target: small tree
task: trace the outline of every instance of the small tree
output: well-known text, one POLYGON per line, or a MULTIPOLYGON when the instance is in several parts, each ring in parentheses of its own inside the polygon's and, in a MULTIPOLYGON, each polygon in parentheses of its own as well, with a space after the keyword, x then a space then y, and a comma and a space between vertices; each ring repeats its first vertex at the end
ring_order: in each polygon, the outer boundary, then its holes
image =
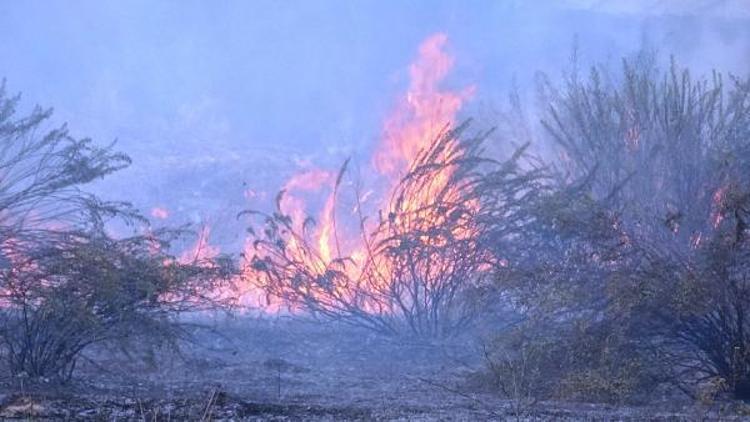
POLYGON ((687 257, 662 256, 637 274, 661 285, 643 307, 651 318, 647 327, 653 334, 654 347, 666 363, 672 378, 689 394, 697 392, 691 387, 709 384, 724 385, 735 398, 750 399, 750 328, 747 323, 750 312, 750 244, 748 226, 750 222, 750 193, 737 190, 736 186, 726 191, 721 207, 721 221, 713 232, 687 257))

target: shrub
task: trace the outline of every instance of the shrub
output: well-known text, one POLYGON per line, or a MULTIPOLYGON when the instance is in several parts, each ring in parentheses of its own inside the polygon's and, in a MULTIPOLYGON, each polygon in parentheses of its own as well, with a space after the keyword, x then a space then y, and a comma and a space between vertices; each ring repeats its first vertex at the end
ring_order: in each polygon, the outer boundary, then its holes
MULTIPOLYGON (((395 188, 379 219, 370 225, 361 214, 359 224, 363 248, 359 257, 339 256, 329 261, 324 258, 310 236, 310 223, 298 230, 290 216, 284 214, 279 206, 273 215, 263 215, 263 230, 255 230, 254 254, 248 257, 251 270, 248 276, 269 294, 310 313, 366 327, 385 334, 406 334, 429 338, 450 336, 461 332, 476 316, 483 280, 498 262, 489 245, 514 236, 525 223, 524 204, 533 201, 543 176, 542 170, 524 170, 519 164, 523 149, 506 162, 500 163, 481 156, 480 144, 486 134, 464 140, 460 139, 467 126, 463 125, 440 134, 426 151, 422 151, 395 188)), ((343 176, 343 169, 336 186, 343 176)))
POLYGON ((67 233, 48 234, 43 245, 35 244, 32 249, 26 249, 22 258, 16 259, 13 266, 0 272, 0 279, 5 287, 0 297, 4 305, 0 312, 0 343, 5 347, 10 369, 15 373, 24 373, 32 377, 56 377, 62 380, 69 378, 81 353, 88 347, 105 342, 123 342, 134 339, 144 343, 176 342, 187 334, 178 318, 181 313, 206 309, 219 304, 218 300, 205 294, 228 278, 231 267, 226 263, 210 265, 183 264, 164 254, 153 251, 154 236, 114 240, 102 234, 67 233))
POLYGON ((658 384, 669 383, 694 396, 697 385, 719 378, 736 397, 744 397, 748 382, 747 301, 746 280, 750 279, 747 257, 750 163, 750 81, 714 73, 711 79, 696 79, 672 62, 668 71, 660 71, 646 54, 625 62, 619 75, 595 66, 587 79, 573 71, 560 89, 543 77, 541 97, 548 101, 542 122, 545 133, 562 157, 556 184, 531 208, 532 223, 525 227, 523 244, 508 256, 509 265, 497 271, 498 289, 515 291, 516 302, 530 321, 541 321, 549 338, 544 344, 555 344, 561 370, 549 372, 559 395, 616 402, 634 397, 631 393, 651 391, 658 384))
MULTIPOLYGON (((688 393, 698 382, 717 377, 724 379, 737 397, 745 397, 747 337, 745 323, 748 308, 745 282, 750 276, 750 268, 745 265, 750 171, 750 82, 731 76, 727 85, 723 76, 715 72, 711 79, 696 79, 674 63, 663 73, 644 54, 636 60, 624 60, 622 74, 614 75, 601 68, 593 68, 587 81, 574 72, 561 90, 545 84, 549 106, 542 124, 565 158, 562 165, 572 182, 580 186, 578 199, 565 206, 549 201, 539 212, 545 216, 539 229, 559 242, 547 252, 565 257, 544 286, 554 291, 574 292, 551 308, 540 308, 541 312, 559 312, 568 320, 592 322, 594 326, 617 327, 622 340, 613 345, 619 356, 655 356, 663 373, 659 379, 668 379, 688 393), (581 204, 604 218, 605 224, 581 224, 574 217, 574 232, 564 226, 581 204), (567 260, 577 254, 586 259, 567 260)), ((590 368, 579 368, 573 379, 576 385, 597 382, 596 390, 605 391, 619 375, 598 373, 594 359, 590 368)), ((637 372, 654 367, 620 363, 621 367, 637 372)), ((540 258, 534 261, 543 271, 554 258, 540 258)))
POLYGON ((84 185, 127 166, 131 162, 126 155, 113 151, 111 147, 99 148, 88 139, 77 140, 69 136, 65 126, 44 131, 51 112, 37 107, 27 116, 17 118, 16 111, 19 97, 7 97, 4 82, 0 88, 0 291, 0 351, 8 361, 11 372, 37 377, 69 378, 81 353, 92 344, 131 338, 173 340, 182 334, 178 318, 181 312, 201 309, 216 303, 215 298, 205 295, 212 287, 228 278, 232 266, 224 259, 186 264, 180 263, 165 253, 170 235, 166 232, 120 239, 107 235, 106 225, 113 219, 127 224, 147 221, 126 203, 104 201, 83 189, 84 185))

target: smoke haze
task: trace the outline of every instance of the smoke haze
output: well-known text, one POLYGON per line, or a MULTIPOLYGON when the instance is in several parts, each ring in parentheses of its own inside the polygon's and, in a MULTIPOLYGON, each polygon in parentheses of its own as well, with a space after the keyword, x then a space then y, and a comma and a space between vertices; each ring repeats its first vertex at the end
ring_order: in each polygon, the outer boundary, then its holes
MULTIPOLYGON (((456 64, 446 83, 452 89, 473 84, 477 91, 462 113, 469 117, 503 105, 513 81, 525 96, 531 93, 535 71, 545 71, 558 78, 576 44, 583 63, 602 62, 617 65, 621 57, 646 47, 674 54, 681 63, 702 72, 717 70, 746 73, 750 56, 750 4, 745 1, 570 0, 566 1, 432 2, 167 2, 5 2, 0 7, 2 70, 11 92, 23 92, 23 106, 39 105, 55 107, 55 121, 69 123, 76 136, 89 136, 100 142, 118 141, 118 148, 134 157, 134 165, 95 187, 105 195, 117 197, 124 191, 142 208, 173 222, 211 223, 231 219, 237 210, 265 203, 292 173, 314 166, 335 167, 348 156, 367 157, 382 134, 383 123, 397 96, 409 84, 408 65, 422 39, 437 31, 448 35, 448 48, 456 64)), ((235 232, 218 242, 236 243, 235 232)))

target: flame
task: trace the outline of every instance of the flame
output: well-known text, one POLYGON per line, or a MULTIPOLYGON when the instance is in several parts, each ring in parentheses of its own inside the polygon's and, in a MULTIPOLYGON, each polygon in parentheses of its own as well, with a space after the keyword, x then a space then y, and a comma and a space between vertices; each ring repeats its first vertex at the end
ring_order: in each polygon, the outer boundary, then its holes
MULTIPOLYGON (((424 41, 420 47, 418 59, 410 66, 410 89, 384 124, 384 137, 373 161, 375 168, 390 181, 391 191, 418 158, 419 154, 428 149, 439 135, 447 128, 455 125, 457 114, 465 101, 474 96, 475 86, 469 86, 457 92, 441 90, 440 85, 453 67, 454 58, 443 50, 448 38, 443 34, 436 34, 424 41)), ((445 222, 448 216, 437 214, 429 206, 438 193, 449 187, 449 182, 453 172, 452 168, 447 168, 436 175, 435 179, 422 190, 411 192, 403 204, 395 204, 383 203, 382 208, 388 210, 390 215, 411 215, 410 221, 395 221, 399 225, 409 226, 413 229, 427 229, 427 227, 415 227, 416 221, 423 221, 427 225, 437 226, 445 222), (401 209, 393 209, 397 205, 401 209)), ((457 198, 460 194, 458 188, 452 187, 447 194, 447 198, 457 198)), ((451 233, 458 238, 469 236, 472 233, 451 233)), ((444 150, 441 158, 446 158, 454 151, 444 150)), ((384 200, 389 201, 392 195, 385 195, 384 200)))
POLYGON ((718 228, 724 219, 724 210, 726 197, 729 190, 729 185, 726 185, 719 188, 714 194, 712 199, 712 203, 711 220, 714 228, 718 228))
POLYGON ((332 250, 332 246, 335 228, 333 223, 334 217, 335 196, 331 193, 326 201, 322 214, 322 221, 320 233, 318 239, 318 246, 320 251, 321 259, 325 262, 329 262, 334 258, 332 250))
POLYGON ((206 225, 204 225, 198 234, 198 238, 193 246, 188 250, 182 253, 179 258, 179 262, 186 264, 191 263, 205 261, 215 258, 220 254, 220 248, 209 243, 210 227, 206 225))
POLYGON ((298 194, 313 193, 318 193, 330 184, 334 178, 333 173, 320 169, 312 169, 296 175, 287 181, 282 190, 284 193, 281 198, 280 207, 281 211, 290 216, 296 228, 301 229, 307 214, 306 208, 306 201, 298 194))
MULTIPOLYGON (((458 91, 443 90, 440 86, 454 65, 454 58, 445 51, 447 36, 439 33, 429 37, 420 46, 416 60, 409 67, 410 81, 408 91, 398 99, 393 111, 384 119, 383 136, 371 161, 374 171, 385 182, 379 191, 367 190, 354 207, 353 214, 363 213, 362 206, 378 207, 390 215, 412 215, 406 220, 393 219, 395 225, 425 229, 416 225, 440 224, 453 216, 441 215, 434 210, 422 212, 435 198, 436 193, 448 188, 448 195, 459 198, 458 188, 450 188, 449 183, 453 170, 447 169, 438 174, 424 190, 410 193, 408 199, 396 205, 390 203, 394 191, 421 153, 430 148, 435 139, 448 128, 455 125, 458 113, 464 103, 473 96, 475 88, 470 86, 458 91)), ((334 173, 320 169, 312 169, 295 175, 285 183, 279 205, 281 212, 288 217, 295 232, 308 234, 305 229, 308 202, 304 199, 314 194, 318 200, 326 197, 316 221, 318 225, 313 233, 309 233, 317 250, 317 256, 313 256, 301 246, 302 239, 292 236, 285 241, 284 254, 324 279, 333 260, 346 256, 352 265, 345 266, 343 270, 350 280, 360 280, 364 277, 379 279, 379 283, 388 285, 391 272, 387 262, 365 262, 371 259, 360 233, 347 233, 344 227, 336 227, 336 189, 339 181, 334 173)), ((381 304, 364 303, 362 307, 373 312, 389 312, 380 308, 381 304)), ((244 280, 251 280, 258 274, 248 265, 243 270, 244 280)), ((345 296, 353 294, 344 286, 336 285, 332 287, 337 295, 345 296)), ((248 240, 245 247, 246 258, 257 254, 252 241, 248 240)), ((424 265, 434 265, 433 271, 440 271, 445 263, 431 262, 424 265)), ((260 297, 260 292, 249 288, 250 295, 256 298, 260 297)), ((451 234, 455 237, 470 236, 471 232, 451 234)), ((432 238, 430 242, 445 242, 449 241, 432 238)), ((268 310, 279 308, 267 303, 268 310)), ((454 151, 442 151, 447 157, 454 151)), ((377 243, 377 239, 371 239, 371 243, 377 243)))
POLYGON ((454 65, 454 58, 443 50, 448 38, 443 34, 436 34, 424 41, 419 49, 419 57, 409 68, 410 80, 409 90, 384 123, 384 136, 379 149, 375 154, 373 161, 375 167, 380 173, 396 180, 417 157, 418 153, 428 147, 435 138, 446 125, 455 123, 456 115, 465 100, 473 95, 475 88, 471 86, 459 92, 443 91, 438 87, 454 65))
POLYGON ((154 218, 162 220, 169 218, 169 211, 165 208, 159 207, 155 207, 151 209, 150 215, 154 218))

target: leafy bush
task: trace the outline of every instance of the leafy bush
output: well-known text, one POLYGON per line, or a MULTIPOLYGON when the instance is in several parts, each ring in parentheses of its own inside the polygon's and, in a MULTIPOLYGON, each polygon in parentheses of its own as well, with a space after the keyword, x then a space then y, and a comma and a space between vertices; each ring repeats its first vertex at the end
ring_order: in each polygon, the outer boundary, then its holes
POLYGON ((644 402, 658 385, 657 373, 648 358, 638 350, 638 344, 623 336, 621 330, 614 327, 577 321, 573 324, 549 321, 529 321, 510 331, 498 336, 485 350, 484 363, 496 389, 504 396, 529 405, 541 400, 557 399, 593 402, 621 403, 644 402))

